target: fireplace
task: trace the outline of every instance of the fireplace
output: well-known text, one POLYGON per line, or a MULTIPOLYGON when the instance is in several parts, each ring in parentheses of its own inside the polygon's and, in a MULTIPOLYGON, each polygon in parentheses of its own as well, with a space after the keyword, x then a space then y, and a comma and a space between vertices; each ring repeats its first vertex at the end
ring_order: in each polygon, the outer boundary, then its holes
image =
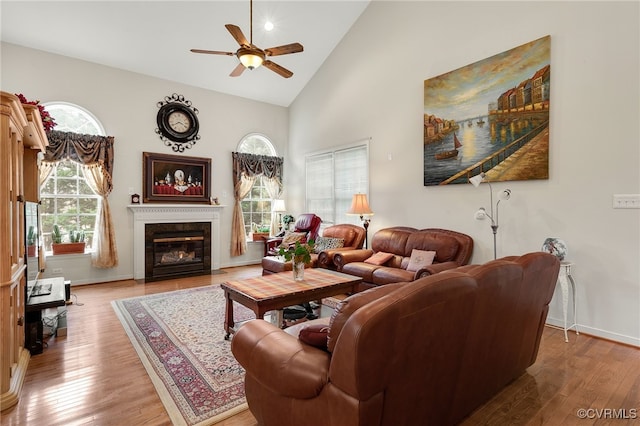
POLYGON ((183 276, 210 274, 211 268, 211 224, 207 222, 193 222, 191 223, 161 223, 145 225, 145 281, 151 281, 183 276))
POLYGON ((218 270, 221 266, 221 237, 220 225, 221 213, 225 206, 221 205, 185 205, 175 204, 171 205, 161 204, 150 204, 129 205, 128 209, 133 213, 133 232, 131 236, 133 247, 133 279, 142 281, 146 280, 146 227, 150 224, 174 224, 205 223, 210 225, 210 244, 203 244, 203 250, 209 249, 211 270, 218 270))

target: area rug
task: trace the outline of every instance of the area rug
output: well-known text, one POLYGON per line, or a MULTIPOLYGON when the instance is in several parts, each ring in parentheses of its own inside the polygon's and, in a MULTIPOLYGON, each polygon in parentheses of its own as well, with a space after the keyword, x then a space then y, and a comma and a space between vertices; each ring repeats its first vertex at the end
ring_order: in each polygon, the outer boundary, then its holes
MULTIPOLYGON (((214 285, 113 301, 112 305, 150 377, 174 425, 202 426, 214 424, 247 409, 244 391, 244 370, 236 361, 230 350, 230 341, 225 341, 223 328, 225 307, 224 291, 218 285, 214 285)), ((243 306, 234 303, 234 317, 236 323, 254 318, 253 312, 243 306)))

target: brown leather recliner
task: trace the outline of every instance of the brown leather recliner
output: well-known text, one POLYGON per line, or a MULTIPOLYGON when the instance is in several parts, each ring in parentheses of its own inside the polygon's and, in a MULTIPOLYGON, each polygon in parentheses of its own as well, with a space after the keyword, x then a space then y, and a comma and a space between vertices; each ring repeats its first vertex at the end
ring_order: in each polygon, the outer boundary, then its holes
MULTIPOLYGON (((322 221, 320 217, 312 213, 306 213, 300 215, 296 221, 292 232, 301 232, 306 234, 306 235, 303 241, 316 240, 322 221)), ((274 256, 278 254, 278 247, 282 242, 283 238, 278 237, 269 239, 265 243, 265 256, 269 255, 274 256)))
MULTIPOLYGON (((358 249, 362 248, 365 236, 365 228, 351 224, 339 224, 326 227, 322 231, 322 237, 339 238, 344 240, 342 248, 324 250, 319 253, 311 253, 311 261, 308 267, 319 267, 329 269, 336 269, 333 260, 336 253, 343 251, 358 249)), ((265 256, 262 260, 263 275, 292 270, 291 262, 286 262, 278 256, 265 256)))
POLYGON ((330 322, 326 347, 313 346, 263 320, 252 320, 243 325, 234 336, 231 345, 233 354, 246 371, 245 392, 249 408, 260 425, 394 425, 454 425, 498 393, 504 386, 521 375, 536 359, 541 336, 560 266, 558 259, 547 253, 537 252, 511 259, 501 259, 479 266, 468 267, 428 276, 409 283, 399 283, 376 287, 349 297, 339 305, 330 322))

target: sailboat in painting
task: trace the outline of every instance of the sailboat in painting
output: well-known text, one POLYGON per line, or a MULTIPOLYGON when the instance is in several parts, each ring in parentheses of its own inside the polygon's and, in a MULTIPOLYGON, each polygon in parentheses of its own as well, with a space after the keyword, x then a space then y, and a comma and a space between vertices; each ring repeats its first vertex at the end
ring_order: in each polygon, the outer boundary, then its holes
POLYGON ((434 155, 435 159, 438 160, 448 159, 457 157, 458 153, 458 147, 459 149, 462 145, 458 139, 456 134, 455 131, 453 135, 454 143, 454 149, 450 150, 444 151, 439 152, 434 155))

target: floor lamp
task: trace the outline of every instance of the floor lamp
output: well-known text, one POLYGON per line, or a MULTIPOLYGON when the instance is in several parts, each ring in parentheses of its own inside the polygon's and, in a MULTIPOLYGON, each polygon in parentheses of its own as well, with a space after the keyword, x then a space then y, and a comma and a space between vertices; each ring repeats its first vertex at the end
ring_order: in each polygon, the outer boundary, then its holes
POLYGON ((487 216, 491 221, 491 227, 493 234, 494 260, 497 258, 496 238, 499 225, 499 207, 500 201, 509 199, 511 195, 511 189, 506 189, 501 192, 498 200, 495 205, 495 215, 494 215, 493 192, 492 187, 490 182, 485 180, 486 174, 482 171, 481 173, 469 179, 469 182, 477 188, 482 182, 486 182, 489 186, 490 190, 490 213, 488 213, 484 207, 480 207, 476 212, 474 216, 476 220, 482 220, 487 216))
POLYGON ((357 193, 353 195, 352 203, 350 208, 347 212, 347 214, 352 215, 358 215, 363 223, 363 226, 365 230, 365 249, 368 248, 368 230, 369 224, 371 219, 369 217, 365 218, 364 215, 371 216, 375 213, 372 212, 368 203, 366 194, 357 193))

